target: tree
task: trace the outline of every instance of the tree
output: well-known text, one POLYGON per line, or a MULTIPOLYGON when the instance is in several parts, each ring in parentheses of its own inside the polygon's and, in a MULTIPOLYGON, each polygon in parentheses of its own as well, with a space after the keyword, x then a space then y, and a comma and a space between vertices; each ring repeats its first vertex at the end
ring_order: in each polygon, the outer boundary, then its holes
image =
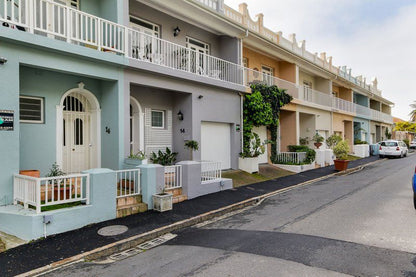
POLYGON ((409 115, 410 115, 410 121, 415 122, 416 120, 416 101, 412 104, 410 104, 410 106, 412 109, 412 110, 409 115))

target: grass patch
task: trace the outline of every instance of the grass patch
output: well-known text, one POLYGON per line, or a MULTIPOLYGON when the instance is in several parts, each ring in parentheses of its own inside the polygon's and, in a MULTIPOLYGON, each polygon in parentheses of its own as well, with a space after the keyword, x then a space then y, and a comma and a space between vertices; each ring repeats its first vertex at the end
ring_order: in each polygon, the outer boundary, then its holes
POLYGON ((348 155, 347 160, 352 161, 354 161, 360 159, 362 158, 356 156, 350 155, 348 155))
POLYGON ((273 166, 267 165, 259 165, 259 173, 250 174, 246 172, 239 170, 235 170, 225 171, 221 174, 223 178, 228 178, 233 180, 233 187, 238 187, 247 185, 260 182, 278 178, 289 175, 294 173, 288 171, 277 168, 273 166))

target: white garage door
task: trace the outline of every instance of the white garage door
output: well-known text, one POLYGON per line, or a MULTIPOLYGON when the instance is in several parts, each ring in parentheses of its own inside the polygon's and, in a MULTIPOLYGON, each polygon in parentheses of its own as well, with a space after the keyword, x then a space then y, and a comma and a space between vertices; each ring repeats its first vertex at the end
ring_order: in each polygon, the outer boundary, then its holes
POLYGON ((205 122, 201 122, 201 160, 214 161, 221 161, 222 169, 227 169, 231 168, 231 155, 230 144, 231 146, 230 124, 223 123, 205 122))
MULTIPOLYGON (((260 127, 253 127, 252 132, 258 134, 262 144, 265 140, 267 140, 267 128, 266 126, 262 126, 260 127)), ((266 144, 265 149, 265 153, 259 156, 259 163, 268 163, 268 148, 266 144)))

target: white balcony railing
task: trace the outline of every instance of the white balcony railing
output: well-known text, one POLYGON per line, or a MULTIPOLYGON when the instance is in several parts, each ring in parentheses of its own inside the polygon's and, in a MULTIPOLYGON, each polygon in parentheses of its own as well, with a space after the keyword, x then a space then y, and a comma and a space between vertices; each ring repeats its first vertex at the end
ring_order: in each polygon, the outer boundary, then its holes
POLYGON ((50 177, 38 178, 16 174, 14 176, 13 189, 14 197, 13 195, 14 204, 22 203, 25 209, 28 209, 30 205, 35 208, 37 213, 40 213, 42 207, 84 201, 89 205, 89 193, 90 189, 89 176, 88 174, 78 174, 55 177, 50 177))
POLYGON ((172 189, 181 188, 182 186, 182 166, 180 165, 174 165, 170 166, 165 166, 164 168, 165 188, 166 189, 172 189))
POLYGON ((331 98, 334 96, 315 90, 314 90, 306 86, 300 86, 299 89, 299 99, 308 102, 328 107, 332 107, 332 102, 331 98))
POLYGON ((354 109, 356 114, 364 117, 370 118, 371 116, 371 109, 367 107, 366 107, 358 104, 354 104, 354 109))
POLYGON ((280 152, 276 154, 276 158, 274 162, 274 163, 279 164, 289 164, 298 165, 303 164, 306 158, 306 152, 280 152))
POLYGON ((201 183, 206 183, 220 180, 221 178, 222 173, 221 166, 221 162, 202 161, 201 164, 201 183))
POLYGON ((129 196, 139 195, 141 193, 140 176, 140 169, 130 169, 126 170, 120 170, 116 171, 117 179, 117 198, 129 196))
POLYGON ((340 98, 334 97, 332 98, 333 104, 333 108, 337 110, 340 110, 352 113, 356 112, 354 110, 354 103, 345 100, 340 98))

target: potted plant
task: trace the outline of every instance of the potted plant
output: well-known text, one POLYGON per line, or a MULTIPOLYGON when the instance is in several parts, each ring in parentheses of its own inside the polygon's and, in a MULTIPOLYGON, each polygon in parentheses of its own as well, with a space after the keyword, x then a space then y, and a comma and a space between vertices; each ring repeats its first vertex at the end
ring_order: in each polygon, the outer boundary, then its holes
POLYGON ((303 146, 304 145, 308 145, 309 143, 309 138, 307 137, 303 137, 305 138, 299 138, 299 144, 303 146))
POLYGON ((243 152, 240 153, 239 164, 239 168, 244 171, 251 173, 258 172, 259 169, 258 164, 258 157, 263 154, 264 154, 266 145, 271 142, 267 141, 262 142, 257 134, 253 132, 253 133, 250 134, 250 147, 243 152))
POLYGON ((324 137, 323 137, 317 133, 313 136, 312 140, 314 141, 315 148, 316 146, 318 150, 319 148, 322 144, 323 140, 324 142, 324 137))
POLYGON ((176 160, 177 152, 172 152, 167 146, 165 152, 162 152, 160 149, 157 154, 154 152, 152 152, 150 157, 150 161, 155 164, 159 164, 164 166, 169 165, 173 165, 176 160))
POLYGON ((342 137, 338 135, 334 134, 330 136, 326 139, 326 143, 329 148, 332 149, 341 141, 342 141, 342 137))
POLYGON ((337 143, 333 149, 336 159, 334 160, 335 170, 339 171, 343 171, 347 169, 348 167, 349 160, 347 160, 349 151, 350 151, 348 143, 346 140, 342 140, 338 143, 337 143))
POLYGON ((193 151, 197 151, 199 148, 198 142, 193 140, 189 140, 187 141, 186 141, 184 145, 186 149, 188 149, 190 152, 190 160, 193 160, 193 151))
POLYGON ((133 151, 125 160, 125 164, 131 166, 137 167, 139 165, 143 164, 147 164, 148 160, 147 160, 145 152, 141 151, 138 151, 138 152, 134 154, 133 151))
MULTIPOLYGON (((50 190, 53 186, 54 194, 53 192, 53 197, 54 201, 66 199, 69 199, 71 195, 70 194, 71 191, 74 191, 74 185, 76 181, 72 182, 72 187, 68 184, 64 183, 64 180, 60 180, 59 179, 55 180, 52 180, 48 181, 51 186, 51 187, 47 186, 48 192, 48 193, 51 197, 51 192, 50 190), (58 196, 58 192, 59 194, 59 199, 58 196)), ((62 171, 57 163, 55 162, 50 169, 48 174, 45 175, 45 177, 57 177, 66 175, 66 173, 62 171)), ((45 191, 43 191, 42 195, 41 200, 45 200, 45 191)))
POLYGON ((162 212, 170 210, 172 210, 173 206, 173 195, 164 191, 166 190, 163 188, 159 193, 152 195, 153 205, 153 209, 157 211, 162 212))

